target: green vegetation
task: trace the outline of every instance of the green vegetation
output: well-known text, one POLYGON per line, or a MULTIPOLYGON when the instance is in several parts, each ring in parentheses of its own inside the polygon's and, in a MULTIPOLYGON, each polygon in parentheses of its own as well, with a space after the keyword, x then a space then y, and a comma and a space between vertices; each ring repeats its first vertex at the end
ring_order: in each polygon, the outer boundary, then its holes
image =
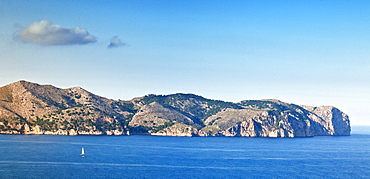
POLYGON ((0 130, 3 131, 14 131, 21 132, 20 130, 15 127, 19 124, 27 124, 27 122, 24 118, 14 117, 9 117, 7 118, 2 118, 0 119, 0 123, 3 123, 1 124, 0 125, 0 130))
POLYGON ((204 98, 200 96, 192 94, 185 94, 177 93, 179 94, 165 95, 147 95, 139 101, 145 104, 149 104, 153 102, 156 102, 167 108, 169 108, 178 111, 184 115, 190 118, 197 124, 201 126, 204 126, 203 122, 209 117, 216 114, 222 110, 227 108, 238 109, 242 109, 242 107, 234 103, 217 100, 213 100, 204 98))
POLYGON ((207 126, 202 129, 201 130, 205 132, 209 135, 211 136, 216 134, 221 130, 213 126, 207 126))
POLYGON ((112 108, 116 107, 120 110, 122 111, 126 111, 132 113, 136 113, 137 111, 136 107, 135 106, 132 102, 123 101, 119 101, 117 102, 111 103, 112 108))
POLYGON ((154 133, 155 133, 162 130, 175 124, 174 122, 170 121, 171 122, 166 122, 162 125, 155 127, 154 127, 150 130, 154 133))
POLYGON ((150 133, 148 132, 151 128, 147 126, 134 126, 136 127, 131 127, 129 128, 131 133, 138 134, 146 134, 150 133))
POLYGON ((130 127, 130 131, 133 133, 141 134, 150 133, 148 132, 153 133, 155 133, 160 131, 166 128, 170 127, 176 123, 171 121, 170 122, 166 122, 162 125, 156 126, 157 127, 153 126, 154 127, 145 126, 139 125, 141 126, 130 127))
POLYGON ((56 123, 55 120, 45 120, 41 119, 38 117, 36 117, 36 119, 33 123, 33 125, 37 125, 40 126, 41 130, 48 131, 56 131, 58 128, 56 123))

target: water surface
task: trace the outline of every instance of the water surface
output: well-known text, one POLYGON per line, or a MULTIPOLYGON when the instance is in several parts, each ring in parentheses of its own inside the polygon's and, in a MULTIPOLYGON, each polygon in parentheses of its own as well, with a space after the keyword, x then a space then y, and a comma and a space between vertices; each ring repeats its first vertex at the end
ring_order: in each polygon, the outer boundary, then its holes
POLYGON ((231 137, 170 137, 148 136, 58 136, 36 135, 0 135, 0 178, 370 178, 370 135, 354 134, 350 136, 336 137, 285 138, 253 138, 231 137), (85 148, 85 157, 80 156, 82 146, 85 148))

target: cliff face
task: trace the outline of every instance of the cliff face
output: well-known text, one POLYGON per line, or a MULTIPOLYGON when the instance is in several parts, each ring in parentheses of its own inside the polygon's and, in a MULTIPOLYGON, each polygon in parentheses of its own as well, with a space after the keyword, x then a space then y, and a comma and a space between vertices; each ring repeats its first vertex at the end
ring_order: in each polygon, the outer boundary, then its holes
POLYGON ((133 99, 129 101, 113 100, 95 95, 79 87, 64 89, 57 88, 50 85, 40 85, 24 81, 20 81, 0 88, 0 133, 13 134, 37 134, 60 135, 123 135, 136 134, 178 136, 233 136, 256 137, 302 137, 322 135, 350 135, 350 123, 347 115, 336 108, 331 106, 312 107, 295 105, 275 100, 246 100, 239 103, 233 103, 208 99, 192 94, 150 95, 133 99))
POLYGON ((304 106, 304 107, 312 113, 308 116, 315 122, 316 128, 316 133, 323 135, 327 133, 331 135, 350 135, 350 123, 348 115, 347 115, 338 109, 334 107, 330 106, 322 106, 313 108, 304 106), (324 131, 320 130, 322 127, 325 129, 324 131))

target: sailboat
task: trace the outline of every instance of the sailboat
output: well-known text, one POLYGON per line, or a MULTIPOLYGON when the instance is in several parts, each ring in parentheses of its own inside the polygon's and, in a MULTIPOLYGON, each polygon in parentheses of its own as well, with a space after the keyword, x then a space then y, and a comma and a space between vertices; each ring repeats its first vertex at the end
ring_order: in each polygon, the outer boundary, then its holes
POLYGON ((80 155, 83 157, 85 156, 85 152, 83 147, 82 146, 82 151, 80 155))

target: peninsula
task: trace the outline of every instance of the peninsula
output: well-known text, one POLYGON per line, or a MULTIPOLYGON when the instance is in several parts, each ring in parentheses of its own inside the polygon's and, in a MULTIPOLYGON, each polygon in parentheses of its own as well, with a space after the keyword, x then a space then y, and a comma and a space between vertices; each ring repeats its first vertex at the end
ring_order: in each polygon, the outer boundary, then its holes
POLYGON ((263 100, 246 100, 236 103, 209 99, 193 94, 184 94, 156 95, 152 94, 126 101, 109 99, 93 94, 82 88, 77 87, 62 89, 49 85, 41 85, 25 81, 19 81, 0 88, 0 134, 29 134, 62 135, 150 135, 173 136, 229 136, 252 137, 298 137, 350 135, 351 128, 348 116, 338 109, 332 106, 324 106, 314 107, 292 104, 273 99, 263 100))

